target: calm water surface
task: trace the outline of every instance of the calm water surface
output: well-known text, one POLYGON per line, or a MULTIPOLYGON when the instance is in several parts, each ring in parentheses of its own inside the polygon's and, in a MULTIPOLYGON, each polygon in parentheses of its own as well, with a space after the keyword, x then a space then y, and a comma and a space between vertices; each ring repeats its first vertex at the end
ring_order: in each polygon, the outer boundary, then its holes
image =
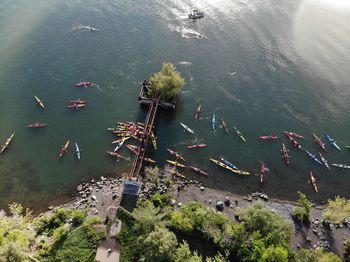
MULTIPOLYGON (((298 189, 316 201, 322 201, 335 195, 349 197, 350 172, 333 169, 329 172, 311 161, 306 154, 291 147, 282 134, 283 129, 305 134, 302 144, 315 154, 319 149, 312 139, 312 131, 322 136, 327 132, 337 139, 343 150, 339 152, 327 145, 330 151, 326 156, 330 162, 350 164, 350 154, 344 146, 350 144, 349 129, 350 38, 349 5, 345 1, 287 0, 249 0, 161 1, 157 0, 83 1, 76 0, 48 1, 3 0, 0 4, 0 139, 2 144, 13 131, 17 135, 7 152, 0 157, 0 209, 15 200, 32 207, 44 206, 56 197, 73 191, 78 183, 103 175, 113 175, 129 169, 133 158, 115 163, 104 151, 111 149, 112 135, 105 130, 119 120, 143 121, 147 113, 140 109, 137 99, 140 81, 159 70, 163 61, 173 62, 186 80, 177 109, 173 112, 160 111, 157 123, 158 150, 148 153, 162 165, 168 157, 166 147, 178 150, 193 165, 203 168, 210 173, 210 178, 203 178, 183 170, 188 177, 203 180, 207 186, 242 194, 258 190, 283 199, 296 199, 298 189), (217 158, 222 154, 241 168, 252 173, 251 177, 239 177, 218 169, 209 162, 208 157, 217 158), (58 160, 59 150, 67 139, 78 142, 82 150, 82 161, 75 160, 72 144, 64 159, 58 160), (210 130, 210 118, 213 113, 225 119, 231 131, 227 136, 220 128, 214 132, 210 130), (76 111, 66 110, 66 101, 75 97, 90 101, 86 108, 76 111), (283 141, 290 150, 292 164, 288 167, 282 162, 280 150, 283 141), (193 7, 206 12, 205 18, 197 21, 188 21, 187 15, 193 7), (98 86, 74 90, 73 84, 81 80, 94 81, 98 86), (317 175, 319 194, 314 193, 308 179, 310 169, 317 175), (48 123, 49 127, 39 130, 28 130, 25 125, 38 121, 48 123), (186 145, 200 142, 209 143, 208 149, 188 151, 186 145), (267 166, 265 184, 260 186, 258 177, 261 161, 267 166), (258 135, 278 134, 280 138, 278 142, 258 141, 258 135), (243 144, 232 131, 234 124, 245 134, 247 142, 243 144), (182 131, 179 122, 187 123, 196 133, 195 137, 182 131), (202 118, 194 123, 194 111, 198 104, 202 104, 202 118), (43 99, 46 106, 45 111, 34 104, 34 94, 43 99), (88 25, 98 28, 100 32, 91 32, 84 27, 88 25)), ((129 152, 123 148, 121 153, 129 157, 129 152)))

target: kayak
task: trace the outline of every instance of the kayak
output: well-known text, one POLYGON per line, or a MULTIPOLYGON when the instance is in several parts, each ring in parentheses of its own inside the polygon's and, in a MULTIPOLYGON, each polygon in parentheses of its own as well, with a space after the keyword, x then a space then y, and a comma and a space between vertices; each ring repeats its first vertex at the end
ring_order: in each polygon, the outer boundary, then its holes
POLYGON ((1 154, 7 149, 9 145, 12 141, 14 137, 15 133, 13 133, 6 141, 4 144, 4 145, 1 146, 0 154, 1 154))
POLYGON ((240 170, 236 170, 217 160, 210 158, 209 158, 211 161, 219 166, 228 170, 236 174, 243 175, 250 175, 250 173, 245 171, 240 170))
POLYGON ((94 83, 87 81, 82 81, 73 85, 75 86, 73 87, 87 87, 92 85, 94 83))
POLYGON ((304 150, 300 143, 292 136, 288 134, 286 134, 287 137, 291 144, 295 147, 301 150, 301 151, 305 151, 304 150))
POLYGON ((129 137, 125 137, 112 141, 112 144, 120 143, 120 142, 124 140, 124 141, 131 138, 130 135, 129 137))
POLYGON ((305 149, 305 151, 311 159, 318 163, 318 164, 323 165, 323 163, 315 156, 317 155, 312 154, 312 153, 305 149))
POLYGON ((312 172, 310 170, 310 180, 313 187, 316 193, 318 192, 318 187, 317 186, 316 179, 312 172))
POLYGON ((229 134, 229 131, 227 127, 226 123, 221 117, 221 128, 223 128, 227 134, 228 132, 229 134))
POLYGON ((263 162, 261 166, 260 177, 260 183, 262 184, 264 179, 264 175, 265 169, 264 164, 263 162))
POLYGON ((338 167, 344 169, 350 169, 350 166, 349 165, 339 164, 332 163, 333 166, 338 167))
POLYGON ((201 103, 196 110, 195 115, 195 120, 198 120, 200 116, 201 110, 201 103))
POLYGON ((204 171, 196 167, 190 166, 188 167, 193 171, 205 176, 209 176, 207 175, 209 174, 204 171))
POLYGON ((80 150, 78 145, 76 141, 75 144, 75 146, 76 150, 75 150, 78 161, 79 160, 81 159, 81 150, 80 150))
POLYGON ((123 159, 125 158, 121 155, 115 152, 107 151, 106 152, 106 153, 116 158, 117 159, 123 159))
POLYGON ((194 130, 190 129, 189 127, 182 123, 179 124, 188 132, 192 134, 194 134, 194 130))
POLYGON ((78 99, 74 100, 69 100, 68 103, 79 104, 85 104, 89 101, 78 99))
POLYGON ((128 144, 124 146, 129 149, 133 154, 138 154, 139 152, 139 147, 134 145, 133 145, 128 144))
POLYGON ((178 167, 184 167, 182 168, 186 167, 186 166, 175 161, 167 160, 166 159, 167 162, 178 167))
POLYGON ((43 103, 42 100, 41 100, 36 96, 34 96, 37 103, 40 107, 45 108, 43 103))
POLYGON ((286 164, 289 165, 290 163, 289 159, 290 157, 288 153, 288 150, 286 148, 284 143, 282 144, 282 148, 281 153, 282 151, 282 156, 286 164))
POLYGON ((174 151, 167 148, 167 151, 172 155, 176 157, 176 160, 180 159, 181 160, 185 162, 187 161, 181 156, 181 155, 174 151))
POLYGON ((286 136, 290 136, 294 138, 303 138, 305 137, 294 132, 283 131, 283 132, 286 136))
POLYGON ((259 139, 264 140, 274 140, 278 139, 278 136, 269 135, 267 136, 259 136, 259 139))
POLYGON ((182 174, 174 170, 169 170, 169 171, 171 174, 181 178, 186 179, 186 178, 187 177, 182 174))
POLYGON ((324 156, 319 152, 319 155, 321 160, 325 167, 326 166, 330 171, 330 167, 328 163, 328 162, 324 156))
POLYGON ((195 144, 197 145, 193 145, 187 146, 188 149, 199 148, 203 148, 209 146, 206 144, 195 144))
POLYGON ((245 142, 246 142, 246 141, 242 133, 234 126, 234 128, 238 136, 245 142))
POLYGON ((39 128, 47 126, 48 124, 41 123, 37 122, 38 123, 32 124, 27 125, 27 127, 32 128, 39 128))
POLYGON ((339 150, 341 150, 341 148, 337 145, 335 140, 334 139, 329 136, 331 135, 326 134, 325 135, 328 140, 333 146, 339 150))
POLYGON ((59 158, 62 158, 67 151, 70 141, 71 140, 67 140, 67 141, 60 151, 59 158))
POLYGON ((350 146, 346 146, 346 148, 350 150, 350 146))
POLYGON ((216 116, 214 112, 212 118, 211 122, 212 126, 212 130, 215 131, 216 127, 216 116))
POLYGON ((67 108, 71 108, 78 109, 86 106, 86 104, 74 104, 72 105, 68 105, 67 108))
POLYGON ((153 132, 151 132, 151 141, 154 149, 157 150, 157 143, 156 138, 153 132))
POLYGON ((156 163, 156 161, 150 158, 144 158, 144 162, 145 161, 149 163, 154 163, 152 164, 156 163))
POLYGON ((236 166, 229 161, 225 159, 225 158, 221 156, 220 159, 223 163, 232 168, 236 170, 239 170, 236 166))
POLYGON ((314 133, 313 132, 313 136, 316 142, 320 147, 322 149, 326 152, 327 152, 327 150, 325 146, 325 145, 318 136, 314 133))
POLYGON ((124 139, 123 137, 119 143, 117 143, 117 145, 113 151, 114 152, 116 152, 122 147, 123 143, 130 137, 124 137, 124 139))

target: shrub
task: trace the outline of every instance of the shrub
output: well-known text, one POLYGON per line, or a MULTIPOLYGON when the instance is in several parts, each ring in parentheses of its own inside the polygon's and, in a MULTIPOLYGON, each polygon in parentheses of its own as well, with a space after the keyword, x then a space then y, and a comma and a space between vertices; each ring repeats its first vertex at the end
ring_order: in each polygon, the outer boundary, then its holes
POLYGON ((298 262, 341 262, 341 260, 338 256, 331 252, 326 252, 321 248, 319 247, 314 250, 305 249, 301 249, 296 252, 295 261, 298 262))
POLYGON ((194 202, 189 202, 181 207, 179 210, 175 211, 171 214, 170 225, 176 229, 180 231, 189 233, 194 230, 201 231, 203 228, 204 223, 205 219, 205 214, 206 212, 204 208, 201 204, 194 202))
POLYGON ((350 217, 350 200, 337 196, 334 200, 328 200, 326 211, 324 214, 324 218, 328 220, 332 223, 342 223, 345 219, 349 219, 350 217))
POLYGON ((171 198, 169 195, 165 195, 157 193, 151 197, 151 200, 155 207, 159 207, 162 208, 170 204, 171 198))
POLYGON ((311 202, 307 199, 306 195, 301 192, 298 191, 299 196, 298 203, 303 207, 298 207, 294 208, 293 215, 295 218, 303 222, 309 222, 310 218, 311 208, 311 202))
POLYGON ((345 244, 345 251, 348 259, 350 260, 350 239, 346 241, 345 244))

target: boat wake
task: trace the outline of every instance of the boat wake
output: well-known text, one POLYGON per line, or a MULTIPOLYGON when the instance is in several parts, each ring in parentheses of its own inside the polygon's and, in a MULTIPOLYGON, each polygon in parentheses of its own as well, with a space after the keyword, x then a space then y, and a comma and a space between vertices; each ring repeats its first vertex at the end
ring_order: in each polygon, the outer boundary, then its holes
POLYGON ((169 24, 168 27, 170 30, 176 32, 180 34, 182 38, 191 38, 204 39, 208 39, 205 35, 201 33, 190 28, 188 28, 184 26, 177 26, 169 24))
POLYGON ((190 66, 192 65, 192 62, 184 61, 178 62, 179 65, 183 65, 190 66))
POLYGON ((71 31, 79 30, 90 31, 97 32, 100 30, 91 26, 87 25, 77 24, 79 25, 73 25, 71 29, 71 31))

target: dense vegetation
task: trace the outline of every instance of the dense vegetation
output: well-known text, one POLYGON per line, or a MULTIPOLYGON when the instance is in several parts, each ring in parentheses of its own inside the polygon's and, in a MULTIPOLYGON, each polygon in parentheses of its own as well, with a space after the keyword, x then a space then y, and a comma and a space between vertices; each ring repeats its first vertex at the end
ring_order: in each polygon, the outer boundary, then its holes
POLYGON ((324 214, 324 218, 328 220, 332 223, 341 223, 345 221, 346 219, 350 220, 350 200, 337 196, 334 200, 328 200, 326 212, 324 214))
POLYGON ((181 90, 185 83, 185 80, 181 77, 180 73, 176 71, 176 69, 174 65, 170 63, 163 63, 162 67, 160 72, 155 73, 150 77, 149 81, 151 86, 149 94, 150 97, 154 97, 158 94, 160 94, 160 97, 165 100, 172 100, 181 90))
POLYGON ((101 222, 95 217, 87 217, 86 213, 80 210, 73 210, 60 208, 50 215, 43 215, 37 218, 33 218, 28 210, 23 214, 23 208, 17 204, 13 204, 8 207, 10 211, 8 215, 3 211, 1 211, 0 218, 0 262, 7 261, 32 261, 30 257, 36 258, 40 261, 72 261, 87 262, 94 261, 97 247, 100 241, 106 234, 93 228, 95 224, 101 222))
POLYGON ((195 237, 197 242, 214 247, 218 254, 213 257, 206 257, 205 261, 266 261, 296 261, 311 261, 337 262, 341 260, 332 253, 325 253, 321 248, 311 251, 302 249, 296 253, 290 249, 291 236, 293 232, 291 223, 287 221, 280 216, 265 208, 259 202, 241 209, 237 213, 240 223, 234 223, 225 215, 211 208, 207 208, 196 202, 190 202, 177 209, 168 205, 168 197, 157 194, 150 200, 139 201, 137 208, 131 213, 121 210, 120 218, 124 221, 121 233, 116 237, 120 240, 122 247, 122 254, 121 261, 125 262, 132 261, 178 261, 189 262, 204 261, 200 251, 192 250, 188 242, 177 240, 179 235, 195 237))

